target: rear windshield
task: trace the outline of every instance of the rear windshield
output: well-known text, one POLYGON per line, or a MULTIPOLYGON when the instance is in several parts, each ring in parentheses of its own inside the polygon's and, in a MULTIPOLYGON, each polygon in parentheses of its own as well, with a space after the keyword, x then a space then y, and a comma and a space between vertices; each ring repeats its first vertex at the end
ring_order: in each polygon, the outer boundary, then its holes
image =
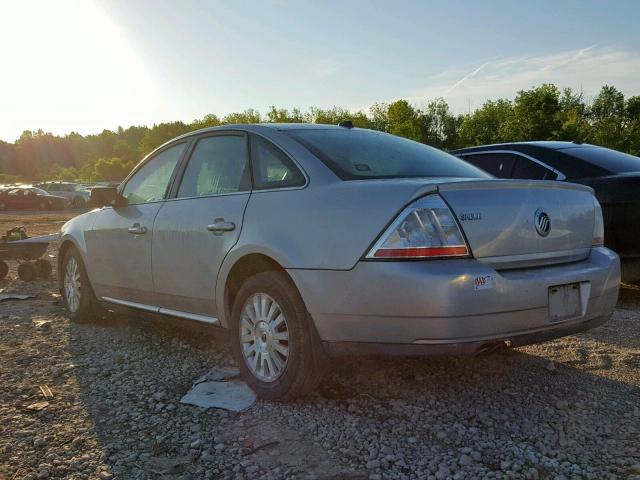
POLYGON ((609 173, 640 172, 640 158, 638 157, 602 147, 592 146, 585 146, 583 147, 575 147, 564 149, 563 153, 601 168, 609 173))
POLYGON ((341 129, 291 130, 285 132, 311 151, 343 180, 418 177, 458 177, 491 178, 488 174, 458 158, 439 150, 420 143, 384 133, 367 130, 340 128, 341 129))

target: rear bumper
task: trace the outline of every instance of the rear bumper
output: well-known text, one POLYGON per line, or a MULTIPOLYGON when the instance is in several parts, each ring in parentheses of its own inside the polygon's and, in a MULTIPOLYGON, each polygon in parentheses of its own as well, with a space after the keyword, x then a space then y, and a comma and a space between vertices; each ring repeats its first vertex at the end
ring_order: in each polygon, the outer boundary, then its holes
POLYGON ((345 342, 322 342, 325 351, 329 356, 362 355, 415 356, 438 356, 471 355, 478 354, 490 349, 500 347, 515 347, 538 343, 588 330, 606 323, 612 314, 598 317, 586 321, 582 320, 559 325, 554 328, 547 328, 532 332, 479 341, 456 343, 434 344, 407 344, 385 343, 345 342))
POLYGON ((589 257, 583 261, 541 268, 497 271, 477 260, 469 259, 410 262, 360 262, 351 271, 307 270, 289 270, 313 319, 320 338, 332 350, 331 344, 336 342, 407 345, 418 351, 475 351, 479 345, 502 340, 531 343, 527 338, 552 338, 572 333, 572 328, 605 321, 612 312, 617 301, 620 278, 620 263, 616 254, 605 247, 593 248, 589 257), (589 286, 583 293, 582 315, 567 321, 551 323, 549 319, 549 286, 583 282, 589 286), (490 284, 476 290, 475 280, 480 277, 491 277, 490 284))

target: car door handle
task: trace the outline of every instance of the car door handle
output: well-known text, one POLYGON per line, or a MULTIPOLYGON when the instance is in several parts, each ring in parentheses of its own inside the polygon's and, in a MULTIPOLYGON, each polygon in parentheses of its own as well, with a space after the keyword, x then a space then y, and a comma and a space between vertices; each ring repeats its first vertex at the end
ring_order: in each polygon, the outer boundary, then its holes
POLYGON ((217 219, 211 224, 207 225, 207 230, 214 232, 227 232, 232 231, 236 228, 235 223, 231 222, 227 222, 222 219, 217 219))
POLYGON ((135 223, 132 227, 130 227, 127 229, 129 233, 139 235, 148 233, 147 232, 147 227, 143 226, 142 227, 139 223, 135 223))

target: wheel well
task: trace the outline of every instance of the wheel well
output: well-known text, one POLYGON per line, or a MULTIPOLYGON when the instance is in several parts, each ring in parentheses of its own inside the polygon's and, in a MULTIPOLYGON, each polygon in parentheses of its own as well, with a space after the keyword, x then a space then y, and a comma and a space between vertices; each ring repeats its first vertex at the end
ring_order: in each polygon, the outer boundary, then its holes
POLYGON ((245 281, 253 275, 267 271, 280 271, 289 276, 284 268, 277 262, 268 256, 260 254, 250 254, 243 257, 236 262, 227 276, 224 295, 224 301, 225 316, 228 320, 231 316, 231 312, 236 295, 245 281))

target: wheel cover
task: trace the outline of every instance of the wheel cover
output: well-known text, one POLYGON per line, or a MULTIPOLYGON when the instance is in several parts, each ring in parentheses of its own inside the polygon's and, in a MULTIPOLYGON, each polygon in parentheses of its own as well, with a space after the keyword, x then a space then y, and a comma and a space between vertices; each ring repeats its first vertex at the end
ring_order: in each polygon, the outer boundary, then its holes
POLYGON ((278 303, 270 295, 263 293, 256 293, 247 299, 241 312, 239 334, 241 347, 245 363, 253 375, 261 381, 272 382, 278 379, 285 371, 288 363, 289 353, 289 333, 287 321, 278 303))
POLYGON ((71 257, 68 261, 66 265, 64 277, 64 292, 67 305, 71 313, 75 313, 78 309, 80 305, 81 293, 81 280, 79 266, 75 258, 71 257))

